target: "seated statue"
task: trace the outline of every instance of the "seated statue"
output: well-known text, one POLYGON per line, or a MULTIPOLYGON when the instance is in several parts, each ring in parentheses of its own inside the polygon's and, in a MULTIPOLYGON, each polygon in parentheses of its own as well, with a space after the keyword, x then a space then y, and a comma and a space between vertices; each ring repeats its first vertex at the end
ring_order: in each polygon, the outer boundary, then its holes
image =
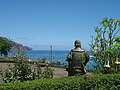
POLYGON ((86 73, 85 65, 86 67, 86 65, 89 60, 89 56, 87 52, 81 48, 81 42, 78 40, 76 40, 74 44, 75 48, 71 50, 67 57, 66 61, 68 61, 68 68, 66 69, 68 72, 68 76, 81 75, 87 74, 86 73))

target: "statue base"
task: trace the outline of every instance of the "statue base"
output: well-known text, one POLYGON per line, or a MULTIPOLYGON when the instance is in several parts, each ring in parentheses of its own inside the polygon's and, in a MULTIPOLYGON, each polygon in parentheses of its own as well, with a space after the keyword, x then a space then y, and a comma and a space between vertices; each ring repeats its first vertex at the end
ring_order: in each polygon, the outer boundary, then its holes
POLYGON ((66 71, 68 71, 68 76, 76 76, 85 75, 86 73, 84 69, 85 68, 66 68, 66 71))

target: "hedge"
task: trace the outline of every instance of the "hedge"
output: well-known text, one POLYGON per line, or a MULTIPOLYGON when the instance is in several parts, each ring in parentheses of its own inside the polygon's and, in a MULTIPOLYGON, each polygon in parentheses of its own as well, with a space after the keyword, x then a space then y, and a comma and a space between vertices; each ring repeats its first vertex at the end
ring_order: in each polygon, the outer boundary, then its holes
POLYGON ((30 81, 21 82, 5 83, 0 84, 0 90, 119 90, 120 88, 120 74, 97 74, 93 75, 79 76, 68 77, 64 77, 51 79, 42 79, 30 81))

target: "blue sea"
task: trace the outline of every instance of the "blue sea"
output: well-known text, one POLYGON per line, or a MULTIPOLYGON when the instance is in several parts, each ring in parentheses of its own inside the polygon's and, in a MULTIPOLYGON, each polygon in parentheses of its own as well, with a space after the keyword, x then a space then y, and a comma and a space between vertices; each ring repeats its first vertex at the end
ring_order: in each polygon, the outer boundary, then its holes
MULTIPOLYGON (((66 60, 66 58, 68 54, 70 51, 55 51, 53 50, 51 55, 51 51, 49 50, 32 50, 30 51, 25 51, 26 57, 31 60, 43 60, 41 59, 45 58, 50 61, 52 60, 52 62, 57 62, 59 59, 59 61, 64 63, 64 65, 67 65, 68 64, 66 60), (51 60, 51 56, 52 54, 52 58, 51 60)), ((95 68, 93 68, 93 64, 94 64, 92 60, 90 58, 90 60, 87 65, 86 68, 90 70, 95 68)), ((8 53, 10 54, 7 56, 11 57, 16 53, 18 52, 12 51, 8 53)), ((87 52, 90 54, 90 51, 87 52)))

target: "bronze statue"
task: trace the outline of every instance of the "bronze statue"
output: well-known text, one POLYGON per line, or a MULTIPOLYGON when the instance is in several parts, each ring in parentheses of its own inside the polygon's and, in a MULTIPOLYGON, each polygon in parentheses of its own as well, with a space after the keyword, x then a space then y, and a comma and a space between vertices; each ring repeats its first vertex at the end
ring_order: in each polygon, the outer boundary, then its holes
POLYGON ((76 40, 74 44, 75 46, 75 48, 71 50, 67 57, 66 61, 68 61, 68 66, 67 70, 68 72, 68 76, 81 75, 82 75, 86 74, 86 70, 85 67, 87 63, 89 60, 89 56, 87 52, 81 48, 81 42, 78 40, 76 40))

